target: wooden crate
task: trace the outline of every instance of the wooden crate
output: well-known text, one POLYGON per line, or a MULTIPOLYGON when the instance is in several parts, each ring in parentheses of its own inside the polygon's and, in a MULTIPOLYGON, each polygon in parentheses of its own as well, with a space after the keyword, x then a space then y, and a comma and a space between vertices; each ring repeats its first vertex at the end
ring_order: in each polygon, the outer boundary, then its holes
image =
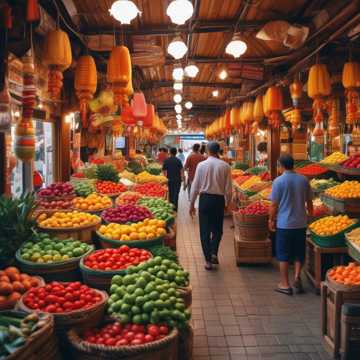
POLYGON ((306 253, 305 272, 309 280, 315 288, 317 294, 320 294, 321 283, 325 278, 326 273, 332 266, 347 264, 351 258, 348 255, 348 251, 347 247, 326 248, 320 247, 313 242, 310 238, 307 238, 306 245, 306 253))
POLYGON ((244 241, 240 240, 239 235, 235 233, 234 242, 234 248, 237 266, 241 264, 268 263, 272 262, 272 245, 270 240, 260 241, 244 241))
POLYGON ((342 307, 341 328, 341 341, 340 352, 342 360, 355 359, 360 359, 360 318, 359 309, 355 308, 360 305, 346 305, 342 307))
POLYGON ((335 287, 330 282, 326 281, 321 283, 321 310, 322 332, 324 345, 329 354, 335 358, 339 356, 341 328, 341 309, 343 304, 347 303, 360 304, 360 290, 352 291, 340 290, 335 287))

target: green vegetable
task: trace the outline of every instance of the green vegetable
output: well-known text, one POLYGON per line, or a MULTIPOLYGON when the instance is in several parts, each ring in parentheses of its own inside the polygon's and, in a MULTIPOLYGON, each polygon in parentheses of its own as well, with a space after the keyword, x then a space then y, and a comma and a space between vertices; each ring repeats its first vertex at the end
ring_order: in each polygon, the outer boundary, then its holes
POLYGON ((117 169, 111 164, 101 164, 103 165, 98 165, 96 171, 96 178, 99 180, 107 181, 111 181, 117 183, 119 182, 119 175, 117 169))
POLYGON ((127 170, 137 175, 137 174, 141 173, 144 169, 142 165, 137 161, 135 160, 131 160, 133 161, 129 161, 127 166, 126 169, 127 170))
POLYGON ((159 245, 151 248, 151 252, 153 255, 154 256, 159 256, 163 258, 163 259, 167 259, 172 261, 178 263, 178 258, 175 252, 168 247, 166 246, 159 245))
POLYGON ((162 171, 162 167, 161 164, 155 162, 150 164, 146 167, 146 171, 153 175, 160 175, 162 171))
POLYGON ((246 170, 249 168, 248 164, 240 162, 235 162, 233 166, 234 169, 243 170, 245 171, 246 170))
POLYGON ((85 197, 89 195, 94 192, 95 192, 95 188, 93 184, 87 181, 83 182, 84 181, 78 181, 80 182, 76 182, 74 186, 75 192, 77 196, 85 197))
POLYGON ((267 171, 268 171, 267 167, 257 166, 250 168, 246 170, 246 173, 254 175, 259 175, 267 171))

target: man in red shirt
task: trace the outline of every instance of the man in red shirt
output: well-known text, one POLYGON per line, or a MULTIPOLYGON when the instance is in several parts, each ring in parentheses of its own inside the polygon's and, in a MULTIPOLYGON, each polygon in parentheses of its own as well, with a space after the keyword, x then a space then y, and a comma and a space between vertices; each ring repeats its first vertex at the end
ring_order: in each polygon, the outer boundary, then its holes
POLYGON ((197 166, 201 161, 205 160, 205 157, 199 152, 200 148, 200 144, 197 143, 193 145, 192 152, 187 158, 185 163, 184 168, 188 173, 188 181, 187 185, 188 193, 189 201, 190 199, 191 183, 192 183, 194 179, 197 166))

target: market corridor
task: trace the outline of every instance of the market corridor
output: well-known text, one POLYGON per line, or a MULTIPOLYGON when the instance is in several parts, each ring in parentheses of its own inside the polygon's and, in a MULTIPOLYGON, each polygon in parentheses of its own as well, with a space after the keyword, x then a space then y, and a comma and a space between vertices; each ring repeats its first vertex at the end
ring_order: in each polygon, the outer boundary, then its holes
POLYGON ((219 256, 220 266, 218 271, 209 272, 205 270, 200 244, 197 219, 192 221, 188 213, 188 199, 181 191, 179 211, 177 219, 177 245, 181 264, 190 272, 193 291, 193 301, 192 310, 195 333, 194 344, 194 360, 206 359, 215 360, 245 360, 270 359, 283 360, 330 359, 321 344, 320 327, 320 297, 314 294, 307 285, 307 294, 290 297, 275 293, 273 289, 277 282, 277 270, 271 266, 236 266, 233 247, 233 232, 230 219, 226 219, 224 226, 224 233, 219 256))

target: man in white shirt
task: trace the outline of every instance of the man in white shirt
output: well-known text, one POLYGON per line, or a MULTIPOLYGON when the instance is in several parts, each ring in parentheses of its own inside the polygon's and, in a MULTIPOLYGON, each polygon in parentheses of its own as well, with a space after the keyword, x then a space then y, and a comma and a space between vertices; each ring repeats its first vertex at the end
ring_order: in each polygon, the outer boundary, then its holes
POLYGON ((206 263, 205 270, 211 270, 214 264, 218 264, 218 251, 223 232, 224 208, 230 204, 232 196, 232 191, 231 168, 227 163, 219 159, 220 145, 216 142, 210 142, 207 147, 209 156, 206 160, 198 164, 193 182, 192 183, 190 199, 190 216, 193 217, 195 213, 194 205, 197 197, 199 194, 199 212, 200 234, 202 247, 206 263))

